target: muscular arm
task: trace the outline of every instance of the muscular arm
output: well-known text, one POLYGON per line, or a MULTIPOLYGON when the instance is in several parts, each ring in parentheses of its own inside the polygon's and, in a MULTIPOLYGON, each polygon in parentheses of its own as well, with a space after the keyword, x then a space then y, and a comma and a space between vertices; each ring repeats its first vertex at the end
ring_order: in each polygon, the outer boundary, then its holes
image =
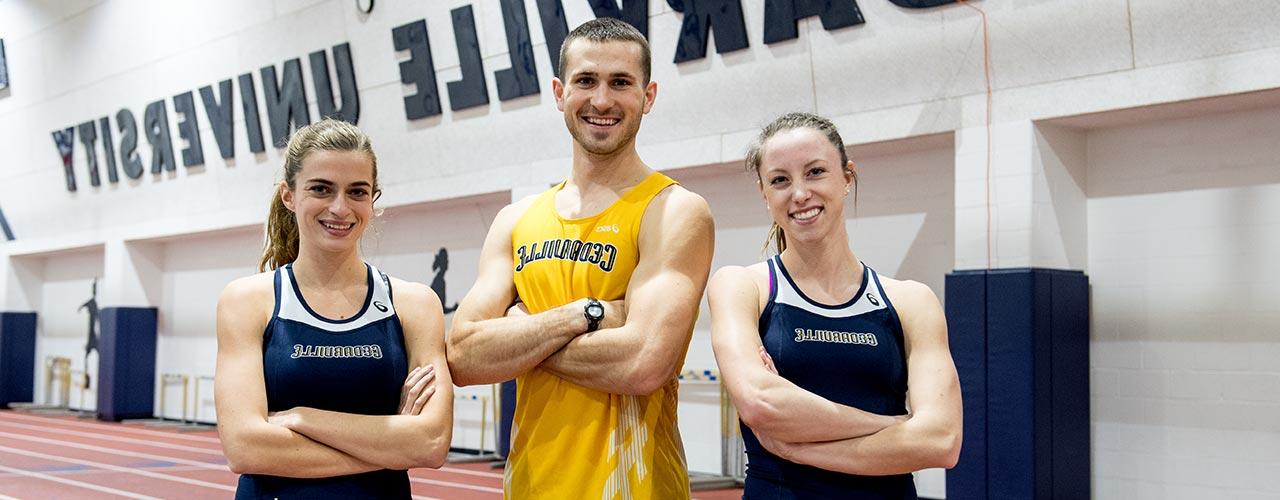
POLYGON ((262 335, 273 303, 271 274, 267 273, 235 281, 227 286, 220 298, 217 309, 217 327, 218 349, 215 382, 215 403, 219 422, 218 429, 222 446, 232 472, 303 478, 327 477, 365 472, 382 468, 282 427, 268 422, 263 365, 262 335))
POLYGON ((393 301, 403 329, 409 366, 429 366, 435 369, 433 385, 435 390, 419 413, 392 415, 360 415, 300 407, 276 414, 272 421, 366 462, 390 469, 406 469, 418 467, 437 468, 444 464, 450 445, 452 429, 453 385, 447 365, 443 335, 443 315, 441 303, 435 293, 424 285, 395 280, 393 301))
POLYGON ((587 324, 582 314, 583 302, 579 301, 532 315, 504 316, 516 297, 512 253, 512 230, 532 201, 532 197, 504 208, 493 221, 483 247, 476 282, 460 304, 455 314, 448 340, 448 363, 455 382, 461 386, 503 382, 532 369, 578 334, 586 330, 587 324))
POLYGON ((673 378, 687 349, 701 296, 707 280, 714 243, 714 227, 708 206, 702 198, 678 186, 673 186, 651 201, 642 221, 639 242, 640 257, 626 292, 624 325, 575 337, 541 364, 543 368, 561 377, 583 386, 610 393, 640 395, 651 393, 673 378))
POLYGON ((905 473, 932 467, 953 467, 958 459, 962 437, 962 410, 958 377, 948 348, 945 319, 937 298, 926 286, 912 282, 899 282, 894 289, 885 291, 892 294, 903 324, 908 360, 910 418, 868 436, 820 443, 788 443, 762 439, 762 444, 785 459, 830 470, 860 475, 884 475, 905 473))
POLYGON ((725 267, 716 272, 709 286, 709 302, 711 315, 713 349, 726 387, 742 420, 757 434, 765 434, 777 440, 792 442, 807 442, 837 440, 871 434, 897 422, 894 417, 879 415, 830 401, 799 387, 766 368, 758 354, 762 346, 758 324, 761 290, 751 270, 739 267, 725 267))

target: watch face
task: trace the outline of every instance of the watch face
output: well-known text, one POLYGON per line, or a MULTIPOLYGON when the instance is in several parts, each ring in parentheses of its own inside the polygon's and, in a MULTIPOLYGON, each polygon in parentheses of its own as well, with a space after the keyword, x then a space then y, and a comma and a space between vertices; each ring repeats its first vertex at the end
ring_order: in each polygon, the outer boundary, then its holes
POLYGON ((592 305, 588 307, 587 312, 592 316, 598 318, 602 317, 604 312, 602 306, 598 305, 592 305))

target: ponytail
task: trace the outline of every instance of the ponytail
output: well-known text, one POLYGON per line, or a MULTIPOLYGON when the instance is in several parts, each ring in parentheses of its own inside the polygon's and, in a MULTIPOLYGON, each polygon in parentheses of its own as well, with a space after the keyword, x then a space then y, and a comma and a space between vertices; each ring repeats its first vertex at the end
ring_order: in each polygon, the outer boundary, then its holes
POLYGON ((281 182, 273 193, 273 197, 265 227, 266 235, 266 241, 264 251, 259 264, 259 272, 274 270, 297 259, 299 248, 299 238, 297 222, 293 213, 285 206, 281 197, 285 184, 281 182))

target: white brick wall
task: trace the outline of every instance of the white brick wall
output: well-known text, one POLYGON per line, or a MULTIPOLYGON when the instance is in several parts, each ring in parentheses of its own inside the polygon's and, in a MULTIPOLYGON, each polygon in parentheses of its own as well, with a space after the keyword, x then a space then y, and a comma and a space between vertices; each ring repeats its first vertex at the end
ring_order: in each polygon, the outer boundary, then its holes
POLYGON ((1088 182, 1089 274, 1092 285, 1092 374, 1094 495, 1098 498, 1280 498, 1280 335, 1280 225, 1280 155, 1276 155, 1280 124, 1276 108, 1092 131, 1088 133, 1088 182))

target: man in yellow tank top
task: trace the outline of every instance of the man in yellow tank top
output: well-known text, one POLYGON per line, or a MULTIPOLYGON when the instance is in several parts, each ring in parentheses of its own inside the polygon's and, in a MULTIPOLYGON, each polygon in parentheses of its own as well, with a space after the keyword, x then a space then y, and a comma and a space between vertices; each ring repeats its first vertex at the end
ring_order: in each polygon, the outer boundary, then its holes
POLYGON ((558 79, 551 86, 574 144, 571 176, 553 189, 506 206, 495 219, 484 242, 476 283, 457 309, 449 339, 449 365, 456 384, 491 384, 517 377, 517 400, 504 490, 506 498, 589 499, 676 499, 689 497, 687 467, 676 423, 677 372, 682 365, 710 267, 715 231, 707 202, 642 163, 635 149, 635 134, 657 95, 657 84, 650 80, 650 52, 645 38, 629 24, 606 18, 587 22, 569 34, 562 46, 558 79))

